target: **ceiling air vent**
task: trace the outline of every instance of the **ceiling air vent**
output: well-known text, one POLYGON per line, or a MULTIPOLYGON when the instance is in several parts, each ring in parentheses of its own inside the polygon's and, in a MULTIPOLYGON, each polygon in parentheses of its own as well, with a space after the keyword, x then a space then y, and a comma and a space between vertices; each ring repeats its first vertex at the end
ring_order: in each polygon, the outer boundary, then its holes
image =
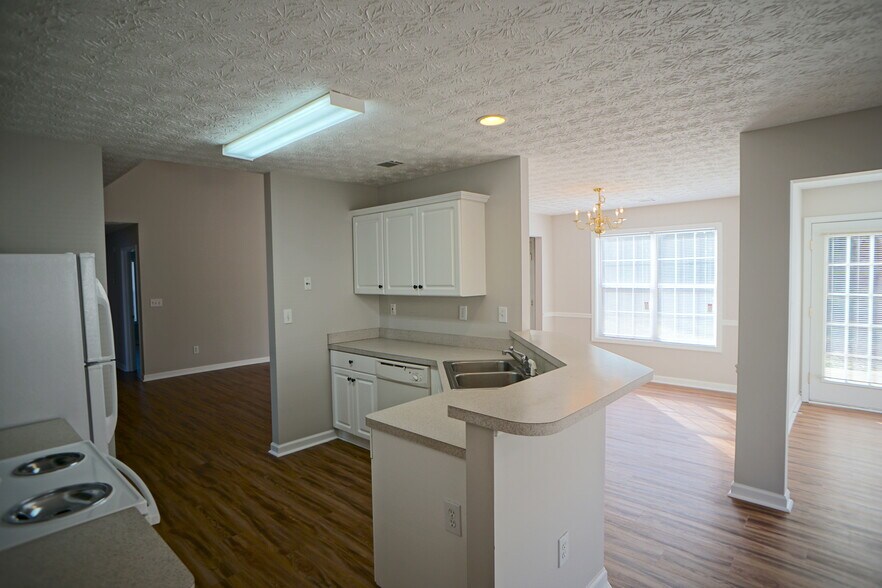
POLYGON ((389 168, 404 164, 402 162, 393 160, 389 160, 378 164, 376 165, 383 167, 389 168))

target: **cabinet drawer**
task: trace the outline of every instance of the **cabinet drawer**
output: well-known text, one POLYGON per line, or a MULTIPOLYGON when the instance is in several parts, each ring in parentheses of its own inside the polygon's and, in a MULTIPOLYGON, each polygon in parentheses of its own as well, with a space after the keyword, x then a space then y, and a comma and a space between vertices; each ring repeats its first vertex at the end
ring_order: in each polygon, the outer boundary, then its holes
POLYGON ((330 351, 330 362, 332 366, 361 372, 371 374, 376 374, 376 358, 337 351, 330 351))

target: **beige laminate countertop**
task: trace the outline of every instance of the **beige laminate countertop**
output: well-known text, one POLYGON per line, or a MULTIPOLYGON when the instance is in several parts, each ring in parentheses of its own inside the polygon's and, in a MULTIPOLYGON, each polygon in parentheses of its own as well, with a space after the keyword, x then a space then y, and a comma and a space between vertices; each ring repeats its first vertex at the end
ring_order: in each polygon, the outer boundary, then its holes
MULTIPOLYGON (((124 586, 128 588, 161 586, 166 587, 191 587, 195 585, 193 575, 134 507, 95 520, 63 530, 0 552, 0 577, 5 585, 20 587, 41 586, 89 587, 124 586)), ((79 437, 65 420, 57 419, 0 431, 0 459, 11 457, 79 441, 79 437)))
POLYGON ((378 338, 330 345, 331 349, 439 367, 445 392, 373 413, 367 417, 368 424, 373 428, 420 443, 458 457, 465 457, 465 422, 494 430, 524 436, 551 435, 566 428, 651 380, 653 371, 645 366, 561 334, 537 331, 511 332, 513 340, 561 367, 527 380, 498 389, 451 390, 442 363, 446 360, 500 358, 500 352, 378 338))

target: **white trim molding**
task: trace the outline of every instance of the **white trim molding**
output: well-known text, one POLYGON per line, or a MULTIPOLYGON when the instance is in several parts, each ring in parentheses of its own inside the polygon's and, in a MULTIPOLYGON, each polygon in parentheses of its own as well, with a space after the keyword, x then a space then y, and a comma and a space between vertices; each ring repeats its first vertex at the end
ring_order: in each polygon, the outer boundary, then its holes
POLYGON ((586 588, 611 588, 608 578, 606 567, 602 567, 600 571, 591 581, 586 588))
POLYGON ((593 314, 588 313, 570 312, 545 312, 542 317, 549 318, 570 318, 591 319, 593 314))
POLYGON ((738 483, 733 482, 728 495, 731 498, 746 502, 789 513, 793 510, 793 501, 790 497, 789 488, 783 494, 779 494, 738 483))
POLYGON ((163 372, 159 372, 151 374, 145 374, 143 378, 144 382, 175 377, 213 371, 264 363, 269 363, 270 357, 261 357, 255 358, 223 363, 213 364, 163 372))
POLYGON ((728 384, 704 381, 682 378, 678 378, 654 375, 652 382, 654 383, 678 386, 733 394, 737 392, 737 386, 734 384, 728 384))
POLYGON ((337 435, 334 429, 325 431, 282 444, 272 443, 269 453, 276 457, 282 457, 337 439, 337 435))
POLYGON ((721 326, 728 327, 738 327, 738 320, 732 319, 722 319, 721 322, 721 326))

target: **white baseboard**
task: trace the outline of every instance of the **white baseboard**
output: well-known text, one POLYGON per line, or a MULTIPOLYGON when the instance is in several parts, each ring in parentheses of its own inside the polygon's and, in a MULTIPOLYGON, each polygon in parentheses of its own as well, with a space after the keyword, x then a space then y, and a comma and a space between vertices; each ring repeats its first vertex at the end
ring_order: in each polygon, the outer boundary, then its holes
POLYGON ((793 510, 793 501, 790 497, 789 489, 782 494, 779 494, 753 487, 733 482, 730 489, 728 496, 742 501, 789 513, 793 510))
POLYGON ((801 407, 802 401, 801 397, 800 397, 792 406, 788 416, 788 423, 787 432, 789 436, 789 434, 795 421, 801 407))
POLYGON ((299 439, 281 444, 271 443, 270 454, 276 457, 280 457, 292 454, 336 439, 336 430, 332 429, 299 439))
POLYGON ((586 588, 612 588, 608 580, 608 576, 607 571, 604 566, 601 570, 592 580, 587 586, 586 588))
POLYGON ((652 382, 654 383, 665 384, 706 390, 736 394, 737 389, 737 385, 680 378, 669 377, 654 375, 652 382))
POLYGON ((370 440, 348 433, 344 431, 336 430, 336 434, 339 439, 364 449, 369 450, 371 449, 371 444, 370 440))
POLYGON ((174 377, 232 368, 270 362, 270 357, 261 357, 255 358, 223 363, 207 365, 150 374, 146 374, 142 377, 144 382, 174 377))

